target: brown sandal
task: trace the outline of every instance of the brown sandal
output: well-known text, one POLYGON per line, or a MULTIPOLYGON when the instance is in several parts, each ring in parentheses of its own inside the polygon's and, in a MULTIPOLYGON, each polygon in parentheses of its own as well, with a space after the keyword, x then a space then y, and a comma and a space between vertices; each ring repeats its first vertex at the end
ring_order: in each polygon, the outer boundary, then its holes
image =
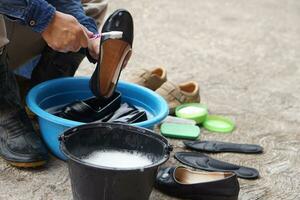
POLYGON ((168 102, 169 108, 169 112, 170 114, 174 114, 175 110, 176 107, 182 104, 187 103, 199 103, 200 101, 200 95, 199 91, 200 91, 198 83, 191 81, 177 85, 169 81, 163 84, 156 92, 162 96, 168 102))

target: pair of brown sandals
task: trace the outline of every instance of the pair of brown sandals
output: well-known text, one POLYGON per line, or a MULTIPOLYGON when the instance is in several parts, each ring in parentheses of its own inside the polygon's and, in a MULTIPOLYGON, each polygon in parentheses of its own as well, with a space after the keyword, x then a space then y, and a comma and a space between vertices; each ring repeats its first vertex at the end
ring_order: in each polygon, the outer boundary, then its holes
POLYGON ((198 83, 194 81, 190 81, 178 84, 168 80, 167 77, 167 70, 163 67, 157 67, 149 70, 147 69, 141 69, 136 72, 126 79, 126 80, 140 85, 150 89, 154 91, 163 97, 167 101, 169 108, 169 113, 174 114, 176 107, 182 104, 187 103, 200 103, 200 88, 198 83))

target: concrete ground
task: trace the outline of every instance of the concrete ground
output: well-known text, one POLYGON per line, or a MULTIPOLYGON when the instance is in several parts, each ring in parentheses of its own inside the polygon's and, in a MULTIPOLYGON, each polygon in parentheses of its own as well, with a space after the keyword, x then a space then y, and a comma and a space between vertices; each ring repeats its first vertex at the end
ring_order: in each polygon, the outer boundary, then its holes
MULTIPOLYGON (((265 149, 265 153, 261 155, 243 155, 226 153, 211 156, 227 161, 256 168, 260 171, 261 178, 257 180, 240 180, 241 188, 239 200, 274 200, 280 199, 289 200, 300 200, 300 135, 299 131, 300 115, 300 1, 296 0, 279 1, 275 0, 200 0, 196 1, 166 0, 155 1, 147 0, 116 0, 110 2, 109 13, 117 8, 127 8, 132 12, 135 22, 134 54, 123 76, 125 80, 135 69, 164 66, 168 69, 168 79, 178 83, 190 80, 195 80, 201 85, 201 92, 202 102, 208 105, 210 113, 223 115, 232 118, 237 124, 236 130, 231 134, 219 134, 202 131, 201 139, 211 139, 236 142, 261 144, 265 149)), ((66 163, 53 158, 46 168, 38 170, 19 170, 11 167, 0 159, 0 200, 63 200, 72 199, 66 163)), ((94 68, 84 62, 78 74, 83 75, 90 75, 94 68)), ((154 191, 151 196, 150 200, 173 199, 154 191)), ((176 151, 182 150, 183 145, 180 140, 172 140, 176 151)), ((167 165, 179 164, 172 158, 167 165)))

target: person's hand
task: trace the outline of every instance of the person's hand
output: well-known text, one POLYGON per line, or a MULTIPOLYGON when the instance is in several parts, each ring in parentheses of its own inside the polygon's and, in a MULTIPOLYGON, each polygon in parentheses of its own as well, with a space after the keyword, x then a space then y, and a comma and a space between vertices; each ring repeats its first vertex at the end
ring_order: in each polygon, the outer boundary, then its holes
POLYGON ((96 38, 98 39, 90 39, 89 42, 88 46, 89 54, 96 60, 98 60, 99 56, 100 39, 101 38, 96 38))
POLYGON ((88 45, 88 50, 90 55, 96 60, 98 60, 99 56, 99 49, 100 45, 101 37, 94 39, 94 34, 85 27, 83 25, 82 27, 85 31, 90 39, 89 38, 88 45))
POLYGON ((53 49, 60 52, 76 52, 80 50, 80 48, 87 48, 89 44, 89 34, 83 26, 73 16, 56 11, 56 13, 53 19, 45 30, 43 31, 42 36, 48 45, 53 49))

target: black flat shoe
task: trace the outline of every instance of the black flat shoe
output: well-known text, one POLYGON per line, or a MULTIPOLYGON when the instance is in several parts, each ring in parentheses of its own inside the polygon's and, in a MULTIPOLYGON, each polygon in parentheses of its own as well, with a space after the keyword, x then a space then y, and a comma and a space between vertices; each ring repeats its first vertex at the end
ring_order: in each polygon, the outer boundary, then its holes
POLYGON ((110 118, 116 110, 120 108, 121 102, 121 95, 119 92, 115 92, 111 98, 107 99, 101 99, 94 97, 87 99, 73 102, 54 112, 53 114, 65 119, 87 123, 92 122, 99 120, 103 118, 110 118))
POLYGON ((133 39, 133 20, 131 15, 128 11, 120 9, 116 11, 111 15, 108 18, 104 24, 102 29, 102 33, 114 31, 118 31, 122 32, 122 36, 118 39, 114 39, 108 36, 102 36, 101 41, 99 55, 99 59, 95 70, 90 80, 90 88, 95 96, 103 98, 109 98, 113 93, 117 84, 121 71, 126 65, 131 55, 133 39))
POLYGON ((157 175, 155 187, 162 192, 168 194, 168 195, 185 199, 202 200, 237 200, 240 188, 239 183, 237 177, 234 173, 226 172, 203 172, 193 171, 188 169, 184 167, 168 167, 160 170, 157 175))
POLYGON ((29 119, 24 110, 13 112, 10 111, 4 112, 1 109, 0 122, 0 156, 13 166, 18 167, 27 168, 38 167, 44 165, 49 159, 47 150, 45 146, 34 130, 30 120, 29 119))

